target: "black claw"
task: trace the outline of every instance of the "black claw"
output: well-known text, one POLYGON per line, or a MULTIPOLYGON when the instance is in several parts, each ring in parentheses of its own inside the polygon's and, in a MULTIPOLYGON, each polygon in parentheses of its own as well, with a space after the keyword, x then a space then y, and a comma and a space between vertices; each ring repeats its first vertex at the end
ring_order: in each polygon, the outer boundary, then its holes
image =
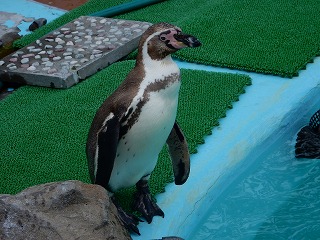
POLYGON ((122 208, 118 208, 118 212, 121 220, 124 224, 125 226, 128 230, 137 234, 140 235, 139 228, 138 230, 137 226, 139 222, 143 222, 143 220, 142 220, 136 216, 135 215, 126 213, 122 208))
POLYGON ((140 235, 139 228, 138 230, 137 226, 139 222, 143 222, 143 220, 136 216, 135 215, 126 213, 118 204, 115 199, 116 198, 112 198, 112 200, 116 207, 117 208, 120 220, 122 221, 125 227, 126 227, 128 231, 133 232, 139 235, 140 235))
POLYGON ((135 233, 140 236, 141 236, 141 235, 138 228, 136 227, 138 226, 132 225, 128 226, 125 227, 130 231, 135 233))
POLYGON ((135 210, 139 211, 149 224, 151 223, 154 216, 160 216, 164 217, 164 213, 159 207, 153 200, 148 187, 147 182, 147 181, 140 180, 137 184, 137 192, 135 195, 135 199, 133 207, 135 210))

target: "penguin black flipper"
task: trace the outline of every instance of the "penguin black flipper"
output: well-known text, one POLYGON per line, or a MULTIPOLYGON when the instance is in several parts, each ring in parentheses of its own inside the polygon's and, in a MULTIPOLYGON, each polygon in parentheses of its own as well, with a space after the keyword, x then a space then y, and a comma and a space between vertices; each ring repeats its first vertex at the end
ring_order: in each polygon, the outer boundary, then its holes
POLYGON ((110 178, 114 163, 119 139, 120 129, 120 122, 119 118, 111 113, 109 118, 104 124, 101 128, 97 135, 97 142, 96 155, 95 178, 94 183, 102 186, 108 190, 108 183, 110 178))
MULTIPOLYGON (((125 112, 120 110, 117 115, 113 114, 112 112, 106 113, 108 117, 105 119, 100 118, 100 112, 96 115, 96 119, 103 119, 103 124, 92 125, 90 132, 97 132, 95 140, 90 137, 96 134, 89 134, 89 140, 87 143, 87 153, 89 166, 90 176, 93 183, 100 185, 111 192, 112 192, 108 184, 110 179, 116 156, 120 133, 121 123, 121 119, 118 115, 122 116, 125 112)), ((131 214, 126 213, 117 202, 113 195, 111 199, 117 209, 119 216, 121 220, 124 224, 127 229, 140 235, 139 231, 137 227, 139 221, 143 222, 141 219, 131 214)))
POLYGON ((168 146, 169 153, 172 161, 173 169, 175 180, 175 184, 177 185, 181 185, 185 183, 189 175, 190 169, 190 156, 188 148, 188 145, 183 133, 179 126, 177 122, 176 121, 172 129, 166 142, 168 146))

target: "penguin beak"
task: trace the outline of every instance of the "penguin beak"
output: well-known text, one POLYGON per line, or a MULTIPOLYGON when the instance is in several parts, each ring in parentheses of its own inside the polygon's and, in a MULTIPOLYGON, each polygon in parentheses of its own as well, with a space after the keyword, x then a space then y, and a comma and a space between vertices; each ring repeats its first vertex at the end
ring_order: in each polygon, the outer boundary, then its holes
POLYGON ((178 33, 173 35, 174 39, 183 44, 187 47, 197 47, 201 46, 201 42, 195 37, 191 35, 187 34, 185 34, 180 32, 178 33))

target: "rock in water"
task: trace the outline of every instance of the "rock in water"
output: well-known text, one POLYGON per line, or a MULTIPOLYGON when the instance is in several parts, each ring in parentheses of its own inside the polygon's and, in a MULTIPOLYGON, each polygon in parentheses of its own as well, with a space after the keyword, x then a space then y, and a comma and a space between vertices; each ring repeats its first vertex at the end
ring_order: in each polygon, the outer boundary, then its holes
POLYGON ((320 109, 315 113, 314 113, 310 120, 309 125, 304 127, 299 131, 296 142, 295 149, 295 153, 297 158, 305 158, 320 159, 320 109))
POLYGON ((131 238, 127 231, 122 225, 117 215, 117 210, 110 200, 105 189, 97 185, 85 184, 78 181, 64 181, 66 182, 49 183, 32 187, 25 190, 15 195, 0 195, 0 239, 4 240, 11 239, 21 240, 24 239, 70 240, 75 239, 83 240, 116 239, 126 240, 131 238))
POLYGON ((299 131, 296 142, 295 148, 295 152, 296 158, 305 158, 316 159, 320 159, 320 134, 316 132, 315 131, 314 129, 309 126, 305 126, 299 131))

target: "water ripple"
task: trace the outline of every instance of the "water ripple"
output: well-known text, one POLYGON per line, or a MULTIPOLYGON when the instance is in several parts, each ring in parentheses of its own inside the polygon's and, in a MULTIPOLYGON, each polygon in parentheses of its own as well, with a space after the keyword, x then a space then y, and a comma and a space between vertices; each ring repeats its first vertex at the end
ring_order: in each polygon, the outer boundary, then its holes
POLYGON ((295 159, 294 154, 293 136, 292 138, 274 146, 272 150, 264 154, 258 159, 259 163, 254 168, 248 169, 246 173, 241 177, 227 190, 225 194, 218 199, 211 208, 207 217, 199 229, 194 235, 192 239, 198 240, 209 239, 266 239, 270 240, 275 239, 279 240, 284 239, 320 239, 320 160, 295 159))

